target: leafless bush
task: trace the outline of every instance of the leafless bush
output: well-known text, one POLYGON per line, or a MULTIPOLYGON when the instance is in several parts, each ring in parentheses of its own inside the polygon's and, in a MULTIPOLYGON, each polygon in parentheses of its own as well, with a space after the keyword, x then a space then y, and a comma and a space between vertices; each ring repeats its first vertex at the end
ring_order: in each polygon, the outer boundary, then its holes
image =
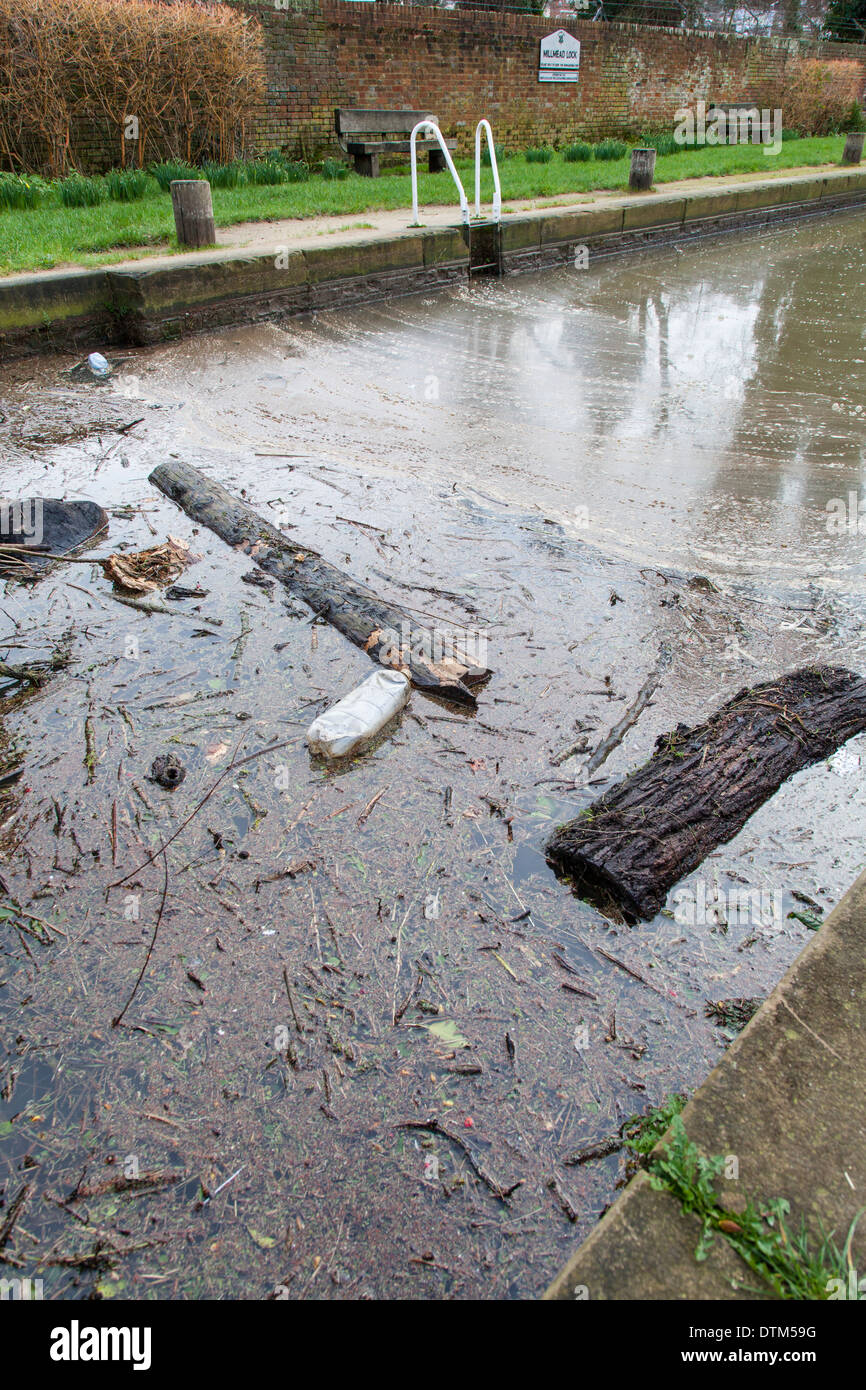
POLYGON ((761 85, 757 104, 772 109, 781 109, 784 128, 798 130, 801 134, 822 136, 840 127, 852 106, 862 95, 863 79, 860 65, 856 61, 836 60, 830 62, 793 56, 778 77, 761 85))
POLYGON ((165 5, 152 0, 0 0, 0 158, 8 168, 43 167, 58 175, 76 162, 76 138, 85 127, 97 128, 116 141, 117 164, 143 164, 149 158, 172 156, 190 160, 205 155, 227 161, 243 151, 251 138, 254 113, 265 87, 260 28, 255 20, 219 4, 204 6, 181 0, 165 5))

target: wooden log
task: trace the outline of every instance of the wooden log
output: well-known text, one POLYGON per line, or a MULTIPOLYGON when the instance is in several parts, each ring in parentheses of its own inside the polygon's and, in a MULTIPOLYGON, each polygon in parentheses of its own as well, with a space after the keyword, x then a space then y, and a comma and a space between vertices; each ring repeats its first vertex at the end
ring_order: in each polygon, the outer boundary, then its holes
POLYGON ((572 875, 578 892, 595 901, 611 898, 628 916, 650 920, 660 909, 671 886, 701 863, 712 850, 732 839, 751 816, 792 774, 828 756, 853 735, 866 729, 866 680, 843 668, 810 667, 740 692, 705 723, 692 729, 681 724, 672 732, 659 737, 651 760, 589 806, 579 817, 558 829, 545 846, 548 859, 572 875))
POLYGON ((192 247, 212 246, 217 242, 210 185, 207 180, 172 180, 170 187, 178 245, 192 247))
POLYGON ((656 150, 652 148, 634 148, 631 152, 629 187, 630 191, 649 191, 652 187, 656 157, 656 150))
POLYGON ((252 559, 264 571, 307 602, 314 611, 380 663, 404 671, 418 688, 473 706, 477 700, 471 688, 491 674, 486 666, 473 663, 470 647, 475 638, 470 634, 463 643, 460 634, 446 624, 441 628, 422 626, 409 612, 382 599, 334 567, 311 548, 291 540, 221 486, 188 464, 173 460, 157 467, 148 479, 193 518, 252 559))
POLYGON ((866 132, 849 132, 846 136, 846 140, 841 161, 843 165, 859 165, 861 160, 866 132))

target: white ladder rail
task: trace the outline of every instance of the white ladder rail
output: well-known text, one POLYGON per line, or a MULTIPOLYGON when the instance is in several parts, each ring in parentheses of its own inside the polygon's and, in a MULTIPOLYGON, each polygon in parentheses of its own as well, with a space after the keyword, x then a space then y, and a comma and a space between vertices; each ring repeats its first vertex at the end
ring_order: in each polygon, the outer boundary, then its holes
POLYGON ((501 191, 495 147, 491 125, 487 119, 483 119, 478 122, 475 134, 475 216, 480 218, 481 210, 480 188, 481 184, 481 137, 482 127, 486 135, 494 183, 494 189, 492 215, 494 221, 499 222, 501 218, 501 191))
POLYGON ((462 221, 468 225, 470 220, 470 213, 466 194, 450 153, 437 124, 429 120, 421 120, 412 130, 410 140, 411 169, 413 212, 413 226, 421 225, 419 220, 417 171, 416 137, 422 129, 430 130, 438 142, 449 170, 455 182, 459 195, 462 221))

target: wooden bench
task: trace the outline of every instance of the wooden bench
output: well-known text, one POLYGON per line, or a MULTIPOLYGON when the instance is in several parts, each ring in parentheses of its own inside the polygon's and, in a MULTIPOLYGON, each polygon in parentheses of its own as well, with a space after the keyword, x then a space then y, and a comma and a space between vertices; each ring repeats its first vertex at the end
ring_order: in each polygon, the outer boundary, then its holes
MULTIPOLYGON (((337 108, 335 112, 335 129, 341 148, 353 158, 356 172, 367 177, 379 177, 379 159, 382 154, 409 153, 411 131, 422 119, 437 120, 429 111, 398 111, 337 108)), ((436 139, 418 136, 415 148, 427 152, 429 172, 438 172, 446 167, 444 155, 436 139)), ((448 149, 453 151, 457 141, 446 141, 448 149)))

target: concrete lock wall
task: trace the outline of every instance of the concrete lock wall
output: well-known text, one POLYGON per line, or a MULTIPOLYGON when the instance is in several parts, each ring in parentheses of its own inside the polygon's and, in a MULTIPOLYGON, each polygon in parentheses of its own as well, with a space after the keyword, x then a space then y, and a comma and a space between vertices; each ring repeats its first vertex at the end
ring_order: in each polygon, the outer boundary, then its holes
MULTIPOLYGON (((857 63, 866 89, 866 46, 775 38, 750 38, 628 24, 599 23, 561 15, 556 19, 510 13, 340 0, 227 0, 233 7, 256 17, 262 28, 267 74, 267 92, 256 122, 256 151, 280 146, 297 156, 311 159, 339 152, 334 132, 334 107, 428 108, 439 117, 444 133, 469 151, 477 120, 484 114, 492 121, 496 138, 511 149, 618 133, 633 135, 672 127, 675 109, 698 100, 754 100, 767 82, 777 80, 796 56, 857 63), (581 41, 580 77, 576 84, 538 82, 539 40, 560 24, 581 41)), ((96 119, 79 122, 72 135, 72 156, 87 171, 97 172, 117 163, 118 133, 96 119)))
MULTIPOLYGON (((82 347, 148 344, 233 323, 263 321, 464 282, 469 274, 472 231, 454 226, 381 233, 363 241, 308 245, 275 257, 273 248, 253 253, 238 249, 197 252, 120 267, 64 270, 13 275, 0 279, 0 359, 29 353, 82 347)), ((675 186, 657 195, 611 196, 569 209, 546 207, 502 219, 500 239, 501 270, 518 272, 574 263, 575 249, 588 249, 594 260, 688 239, 762 230, 788 221, 866 205, 866 169, 792 173, 772 179, 746 179, 700 188, 675 186)))

